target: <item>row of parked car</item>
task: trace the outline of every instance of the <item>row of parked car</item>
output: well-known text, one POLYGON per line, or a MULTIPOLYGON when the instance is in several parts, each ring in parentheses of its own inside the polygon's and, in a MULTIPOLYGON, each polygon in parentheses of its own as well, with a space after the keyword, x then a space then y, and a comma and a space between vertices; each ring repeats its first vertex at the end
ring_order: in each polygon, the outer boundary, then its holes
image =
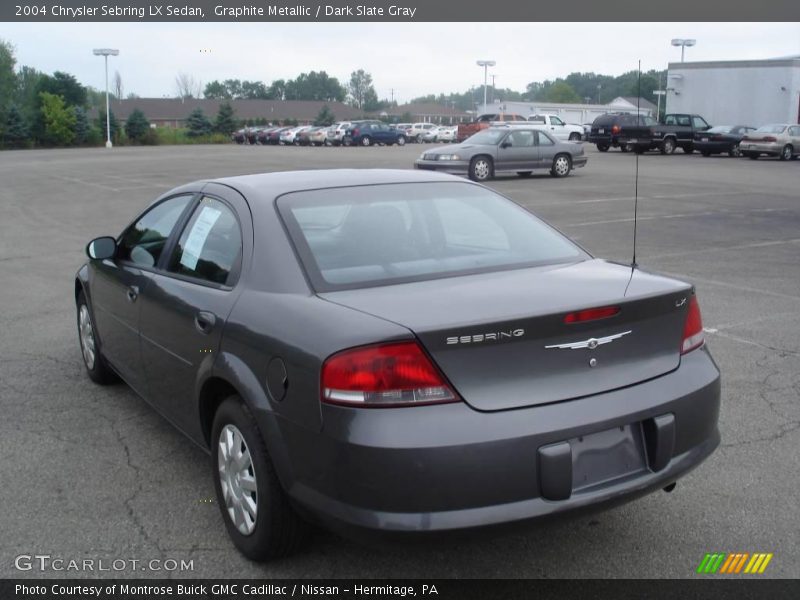
POLYGON ((377 144, 384 145, 403 145, 408 142, 427 143, 445 143, 455 141, 457 128, 437 125, 430 123, 403 123, 389 125, 377 120, 340 121, 330 126, 272 126, 243 128, 231 134, 234 142, 241 144, 323 146, 357 145, 368 146, 377 144))
POLYGON ((643 153, 653 149, 665 154, 673 154, 678 147, 688 154, 698 151, 704 156, 715 154, 727 154, 732 157, 745 156, 754 160, 763 155, 775 156, 783 160, 796 159, 800 154, 800 124, 768 124, 757 128, 749 125, 729 125, 711 126, 702 116, 694 114, 667 114, 661 124, 651 117, 626 113, 609 113, 594 119, 587 140, 595 144, 600 152, 605 152, 612 148, 618 148, 623 152, 643 153))

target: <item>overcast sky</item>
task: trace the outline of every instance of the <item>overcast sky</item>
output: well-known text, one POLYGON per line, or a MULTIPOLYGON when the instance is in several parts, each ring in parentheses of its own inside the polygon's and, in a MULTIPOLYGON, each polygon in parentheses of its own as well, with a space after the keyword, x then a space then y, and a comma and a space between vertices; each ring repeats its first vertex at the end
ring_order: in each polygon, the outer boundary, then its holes
POLYGON ((345 83, 354 69, 363 68, 372 74, 378 97, 389 98, 393 87, 395 99, 402 102, 424 94, 466 90, 483 82, 483 70, 474 64, 476 59, 495 59, 496 87, 523 91, 528 82, 554 78, 578 71, 616 75, 634 69, 641 58, 643 70, 666 67, 668 61, 680 61, 680 49, 669 45, 672 37, 697 38, 697 46, 686 49, 686 61, 756 59, 800 55, 800 23, 442 23, 256 23, 73 23, 0 23, 0 37, 15 45, 18 65, 27 65, 48 73, 59 70, 74 74, 82 83, 103 89, 102 58, 92 56, 93 47, 119 47, 120 55, 109 60, 109 72, 120 71, 125 92, 145 97, 175 96, 175 75, 182 71, 204 82, 232 78, 269 81, 321 69, 345 83))

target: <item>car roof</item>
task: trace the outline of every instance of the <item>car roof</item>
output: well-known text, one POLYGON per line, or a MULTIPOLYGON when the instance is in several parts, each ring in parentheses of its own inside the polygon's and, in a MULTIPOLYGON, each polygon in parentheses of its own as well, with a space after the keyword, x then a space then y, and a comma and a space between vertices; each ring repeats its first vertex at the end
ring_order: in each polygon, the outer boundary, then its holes
POLYGON ((466 182, 463 178, 432 171, 427 171, 392 169, 324 169, 322 170, 290 171, 244 175, 207 180, 201 183, 217 183, 228 186, 240 192, 250 201, 269 201, 286 193, 318 189, 399 183, 450 182, 466 182))

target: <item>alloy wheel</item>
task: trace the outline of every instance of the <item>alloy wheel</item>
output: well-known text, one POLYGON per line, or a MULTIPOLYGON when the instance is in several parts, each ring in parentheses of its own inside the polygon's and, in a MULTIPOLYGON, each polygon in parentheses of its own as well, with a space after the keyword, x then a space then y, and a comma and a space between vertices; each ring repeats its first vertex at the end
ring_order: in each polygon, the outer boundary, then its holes
POLYGON ((570 170, 570 164, 569 159, 565 156, 558 156, 554 161, 553 170, 557 176, 562 177, 566 176, 570 170))
POLYGON ((255 530, 258 511, 258 500, 256 476, 249 449, 240 431, 236 426, 229 423, 225 425, 219 435, 217 456, 220 482, 225 506, 231 521, 242 535, 249 535, 255 530))
POLYGON ((81 304, 79 314, 79 335, 83 357, 86 365, 89 370, 94 368, 96 357, 96 348, 91 319, 86 304, 81 304))

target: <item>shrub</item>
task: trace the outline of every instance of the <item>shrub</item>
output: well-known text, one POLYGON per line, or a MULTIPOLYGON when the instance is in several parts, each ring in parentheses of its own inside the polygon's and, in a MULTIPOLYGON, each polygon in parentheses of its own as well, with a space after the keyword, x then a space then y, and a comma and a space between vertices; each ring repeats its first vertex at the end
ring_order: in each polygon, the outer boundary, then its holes
POLYGON ((128 138, 133 142, 140 142, 150 129, 150 125, 143 112, 137 108, 131 112, 125 124, 125 132, 128 138))

